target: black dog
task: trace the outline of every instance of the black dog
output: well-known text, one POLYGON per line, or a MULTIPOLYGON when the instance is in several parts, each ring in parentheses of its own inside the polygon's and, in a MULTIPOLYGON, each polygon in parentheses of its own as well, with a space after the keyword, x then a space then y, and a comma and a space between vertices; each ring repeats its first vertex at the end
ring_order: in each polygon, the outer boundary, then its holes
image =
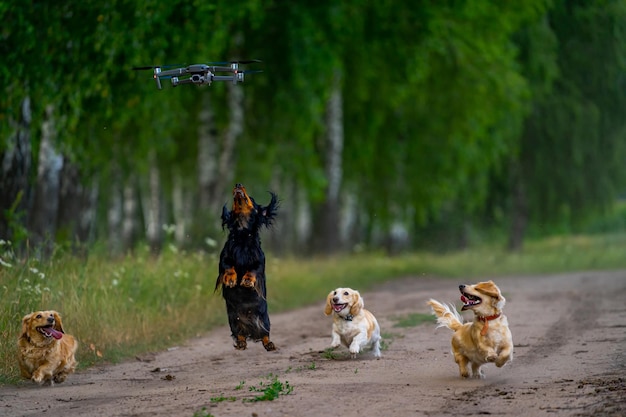
POLYGON ((216 291, 221 287, 226 304, 229 323, 236 349, 240 350, 247 349, 247 338, 262 342, 267 352, 277 349, 270 339, 270 324, 266 296, 265 257, 261 244, 259 233, 262 226, 270 227, 278 209, 278 197, 272 192, 270 203, 264 207, 257 204, 246 192, 245 188, 240 183, 234 187, 232 210, 229 211, 225 205, 222 212, 222 228, 227 227, 229 232, 227 240, 220 254, 219 273, 215 287, 216 291))

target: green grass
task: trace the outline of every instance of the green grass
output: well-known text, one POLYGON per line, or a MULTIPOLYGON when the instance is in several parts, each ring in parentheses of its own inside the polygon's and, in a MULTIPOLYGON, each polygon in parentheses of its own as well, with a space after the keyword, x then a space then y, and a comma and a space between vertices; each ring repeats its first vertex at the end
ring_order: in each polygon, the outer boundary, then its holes
POLYGON ((279 380, 277 376, 270 374, 265 381, 261 381, 258 386, 252 386, 248 389, 252 392, 258 392, 259 394, 250 399, 244 399, 245 402, 272 401, 283 395, 289 395, 293 390, 293 386, 290 385, 288 381, 283 382, 279 380))
POLYGON ((211 413, 207 411, 206 407, 203 407, 201 410, 194 412, 193 417, 214 417, 211 413))
POLYGON ((403 328, 415 327, 421 324, 435 321, 433 316, 429 314, 419 313, 412 313, 401 317, 392 317, 393 322, 395 320, 394 327, 403 328))
MULTIPOLYGON (((186 253, 169 246, 159 257, 152 257, 147 248, 139 248, 133 255, 118 259, 112 259, 93 253, 84 259, 57 252, 50 261, 40 262, 35 259, 15 259, 8 243, 0 241, 0 373, 0 383, 13 383, 19 380, 16 357, 16 343, 22 317, 31 311, 55 309, 61 313, 65 330, 78 338, 80 345, 77 357, 82 367, 104 362, 117 362, 143 352, 159 350, 179 343, 191 337, 203 335, 215 326, 227 324, 222 296, 213 292, 217 271, 217 253, 186 253)), ((511 254, 496 246, 485 246, 471 250, 446 254, 414 253, 391 257, 376 253, 320 258, 281 258, 267 252, 268 300, 271 314, 315 303, 322 304, 328 292, 339 286, 352 287, 364 292, 379 283, 400 277, 483 278, 514 274, 524 275, 582 270, 617 269, 626 268, 626 235, 554 238, 528 243, 523 253, 511 254)))

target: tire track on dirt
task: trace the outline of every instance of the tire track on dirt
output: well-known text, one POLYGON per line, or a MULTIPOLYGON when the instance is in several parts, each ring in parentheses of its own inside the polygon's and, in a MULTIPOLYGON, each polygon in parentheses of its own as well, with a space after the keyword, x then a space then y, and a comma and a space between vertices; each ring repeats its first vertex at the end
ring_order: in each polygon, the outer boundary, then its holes
POLYGON ((558 319, 550 326, 540 338, 538 343, 530 345, 530 349, 524 354, 518 357, 517 361, 523 365, 529 365, 556 353, 560 349, 567 344, 574 334, 580 335, 581 329, 592 329, 596 324, 598 313, 598 308, 597 304, 593 302, 593 295, 588 293, 583 294, 571 293, 565 294, 553 293, 545 295, 545 300, 550 302, 557 303, 562 300, 566 301, 565 313, 560 315, 558 319), (580 306, 586 306, 581 309, 580 306))

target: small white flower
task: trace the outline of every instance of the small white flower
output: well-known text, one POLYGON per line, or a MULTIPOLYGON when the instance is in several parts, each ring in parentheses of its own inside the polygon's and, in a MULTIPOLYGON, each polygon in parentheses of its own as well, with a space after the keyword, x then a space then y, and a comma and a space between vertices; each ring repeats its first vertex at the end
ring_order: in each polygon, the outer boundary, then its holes
POLYGON ((205 242, 209 247, 214 248, 217 246, 217 241, 209 237, 208 236, 205 240, 205 242))
POLYGON ((12 266, 12 265, 6 262, 1 258, 0 259, 0 265, 5 266, 3 267, 11 268, 12 266))

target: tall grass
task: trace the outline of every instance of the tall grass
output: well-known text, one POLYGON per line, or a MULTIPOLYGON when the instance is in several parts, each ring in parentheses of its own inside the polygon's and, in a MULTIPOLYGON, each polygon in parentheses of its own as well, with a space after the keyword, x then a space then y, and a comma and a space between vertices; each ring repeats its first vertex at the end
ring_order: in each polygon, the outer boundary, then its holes
MULTIPOLYGON (((55 309, 62 314, 65 330, 77 337, 80 342, 78 358, 82 366, 104 361, 115 362, 142 352, 162 349, 192 337, 202 335, 215 326, 227 324, 224 305, 220 295, 213 292, 217 272, 217 254, 179 252, 172 246, 158 257, 151 256, 146 248, 138 250, 131 256, 115 260, 93 254, 85 259, 59 254, 44 263, 31 258, 23 262, 11 256, 10 246, 5 242, 0 247, 0 383, 11 383, 17 381, 16 340, 19 335, 21 318, 30 311, 55 309)), ((372 253, 324 258, 280 258, 267 253, 268 299, 271 312, 282 311, 317 302, 321 303, 329 291, 338 286, 349 286, 364 290, 384 281, 399 277, 458 277, 473 278, 502 275, 548 273, 579 270, 626 268, 626 235, 607 236, 555 238, 529 243, 522 254, 510 254, 497 247, 485 247, 449 254, 413 253, 391 258, 380 253, 372 253)))

